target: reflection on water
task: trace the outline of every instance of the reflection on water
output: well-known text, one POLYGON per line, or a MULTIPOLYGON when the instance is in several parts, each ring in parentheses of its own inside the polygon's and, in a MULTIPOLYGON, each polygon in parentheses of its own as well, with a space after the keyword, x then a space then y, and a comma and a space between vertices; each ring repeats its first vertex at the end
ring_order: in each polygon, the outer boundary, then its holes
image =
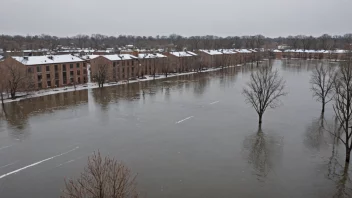
POLYGON ((81 104, 86 104, 88 101, 87 89, 82 91, 68 92, 34 98, 17 102, 14 102, 6 104, 3 111, 3 117, 7 122, 9 129, 10 135, 13 139, 17 139, 21 140, 26 139, 30 135, 28 131, 29 123, 29 117, 41 114, 54 113, 55 111, 69 108, 73 108, 81 104))
POLYGON ((352 186, 351 177, 350 179, 351 172, 349 168, 349 164, 345 162, 346 163, 343 163, 344 159, 344 157, 339 155, 338 145, 339 141, 336 137, 332 146, 332 153, 330 159, 329 157, 328 166, 328 170, 327 177, 334 182, 336 191, 334 193, 333 197, 336 198, 344 198, 351 197, 352 195, 352 186))
MULTIPOLYGON (((250 129, 258 118, 246 104, 239 91, 247 80, 249 73, 258 68, 255 64, 242 67, 233 67, 225 70, 191 75, 181 75, 170 78, 102 88, 63 93, 30 99, 5 105, 6 112, 0 113, 0 137, 8 136, 14 139, 27 140, 40 139, 42 134, 48 144, 65 139, 82 142, 82 152, 91 152, 90 148, 85 150, 84 146, 105 147, 110 153, 117 151, 133 165, 140 164, 141 182, 156 195, 160 195, 156 185, 171 182, 169 191, 179 195, 186 191, 204 195, 213 189, 207 189, 199 179, 197 171, 203 168, 209 172, 214 182, 220 184, 211 186, 222 191, 242 191, 246 197, 256 197, 264 192, 276 194, 276 187, 270 188, 270 183, 276 179, 286 181, 281 185, 287 189, 294 188, 302 181, 309 182, 323 188, 336 197, 347 197, 351 194, 350 169, 344 163, 344 148, 330 132, 340 130, 335 119, 328 120, 331 116, 327 110, 325 116, 318 116, 314 112, 320 111, 320 106, 311 96, 308 85, 302 86, 304 82, 309 82, 309 73, 317 61, 275 61, 273 66, 278 68, 287 81, 290 92, 294 93, 285 99, 283 107, 267 113, 267 117, 270 129, 259 129, 255 132, 250 129), (191 149, 200 148, 211 138, 214 147, 221 147, 221 151, 210 152, 195 156, 191 149), (61 128, 73 127, 72 133, 55 134, 55 139, 48 129, 52 125, 59 128, 62 123, 67 124, 61 128), (324 169, 319 168, 321 175, 316 181, 301 173, 313 172, 317 165, 323 164, 324 169), (173 162, 188 158, 195 162, 194 169, 189 171, 187 160, 176 168, 173 162), (174 184, 181 179, 181 173, 189 176, 188 185, 174 184), (230 180, 236 180, 237 176, 254 178, 260 182, 238 179, 233 186, 230 180), (104 136, 98 133, 90 134, 89 128, 105 131, 104 136), (240 161, 231 161, 235 152, 240 153, 240 161), (90 113, 72 121, 78 115, 73 112, 90 113), (174 123, 189 116, 195 116, 179 124, 174 123), (135 125, 139 118, 143 121, 143 128, 135 125), (249 166, 251 172, 243 172, 242 165, 249 166), (80 137, 84 134, 86 129, 92 138, 80 137), (197 182, 199 190, 189 189, 197 182), (222 159, 210 163, 212 159, 217 159, 215 153, 222 159), (181 146, 189 149, 179 152, 181 146), (263 187, 255 190, 248 186, 263 187), (234 131, 250 131, 244 134, 234 131), (206 105, 215 101, 219 101, 212 105, 206 105), (147 177, 155 180, 142 180, 147 177), (333 150, 331 159, 329 149, 333 150), (118 127, 119 133, 113 133, 118 127), (298 172, 286 171, 292 169, 298 172), (63 138, 57 141, 56 137, 63 138), (282 144, 285 136, 285 145, 282 144), (163 128, 158 127, 162 123, 163 128), (201 102, 202 108, 198 107, 201 102), (120 148, 115 150, 109 148, 120 148)), ((309 195, 291 197, 315 197, 316 189, 298 186, 296 190, 309 195)), ((65 165, 51 173, 56 176, 62 171, 70 170, 71 166, 81 166, 80 162, 65 165)), ((1 142, 11 145, 4 138, 1 142)), ((44 156, 32 156, 39 159, 44 156)))
POLYGON ((324 117, 324 114, 322 114, 318 117, 320 118, 313 119, 311 124, 306 128, 304 143, 306 147, 312 149, 316 149, 318 152, 322 147, 327 148, 329 141, 326 136, 326 121, 324 117))
POLYGON ((265 181, 266 178, 275 165, 275 163, 278 163, 281 158, 283 145, 283 138, 270 134, 264 132, 260 126, 257 132, 253 134, 246 137, 243 144, 245 157, 247 160, 249 165, 253 167, 255 175, 259 181, 265 181))

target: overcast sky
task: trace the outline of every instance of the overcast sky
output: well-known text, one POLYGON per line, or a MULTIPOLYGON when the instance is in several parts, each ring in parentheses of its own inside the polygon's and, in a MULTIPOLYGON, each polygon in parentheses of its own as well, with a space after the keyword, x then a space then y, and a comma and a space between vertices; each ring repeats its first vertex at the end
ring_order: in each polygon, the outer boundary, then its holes
POLYGON ((352 33, 352 0, 171 0, 49 0, 0 0, 0 34, 19 34, 24 35, 47 34, 59 36, 72 36, 78 34, 89 34, 97 33, 115 36, 120 34, 153 36, 158 35, 168 35, 174 33, 185 36, 202 35, 237 36, 259 34, 272 37, 303 34, 308 35, 318 36, 324 33, 335 34, 352 33))

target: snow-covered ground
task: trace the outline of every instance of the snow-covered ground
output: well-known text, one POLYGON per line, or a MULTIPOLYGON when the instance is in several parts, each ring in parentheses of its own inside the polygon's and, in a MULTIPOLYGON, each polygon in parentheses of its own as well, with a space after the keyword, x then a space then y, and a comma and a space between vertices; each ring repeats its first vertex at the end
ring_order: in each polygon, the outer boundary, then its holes
MULTIPOLYGON (((13 102, 27 99, 32 98, 49 95, 66 92, 71 92, 77 90, 82 90, 89 89, 98 88, 98 84, 97 83, 93 83, 89 81, 89 82, 85 84, 80 85, 76 85, 76 89, 72 86, 62 87, 58 88, 48 89, 37 91, 26 94, 20 93, 16 93, 16 96, 23 96, 14 100, 10 99, 5 99, 4 102, 5 103, 13 102)), ((121 81, 116 83, 106 83, 105 82, 104 87, 106 87, 121 85, 131 83, 154 80, 153 76, 147 76, 146 74, 145 79, 130 80, 129 82, 125 81, 121 81)), ((167 78, 177 76, 195 74, 198 72, 189 72, 185 73, 169 74, 167 78)), ((206 70, 200 71, 203 72, 209 72, 221 70, 221 68, 211 68, 206 70)), ((166 78, 164 74, 159 74, 157 79, 162 79, 166 78)), ((88 79, 90 79, 90 72, 88 68, 88 79)), ((243 66, 241 65, 236 65, 239 66, 243 66)), ((231 66, 229 67, 233 67, 235 66, 231 66)))

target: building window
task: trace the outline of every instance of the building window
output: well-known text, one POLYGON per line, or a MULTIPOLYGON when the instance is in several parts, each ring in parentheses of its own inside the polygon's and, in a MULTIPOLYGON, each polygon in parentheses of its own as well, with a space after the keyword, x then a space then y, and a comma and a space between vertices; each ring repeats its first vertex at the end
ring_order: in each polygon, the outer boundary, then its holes
POLYGON ((66 66, 67 65, 63 64, 63 71, 66 71, 66 66))
POLYGON ((76 66, 78 69, 80 67, 79 63, 77 63, 76 66))
POLYGON ((74 75, 74 71, 70 71, 70 76, 73 77, 74 75))
POLYGON ((38 83, 38 89, 42 89, 42 83, 38 83))
POLYGON ((57 73, 58 69, 58 65, 53 66, 55 67, 55 70, 57 73))
POLYGON ((33 69, 31 68, 29 68, 27 69, 28 73, 33 73, 33 69))
POLYGON ((47 72, 50 71, 50 66, 46 66, 46 70, 47 72))
POLYGON ((85 68, 86 67, 86 63, 83 63, 83 67, 85 68))
POLYGON ((132 74, 134 71, 134 67, 132 67, 131 71, 132 69, 132 74))
POLYGON ((51 81, 48 81, 47 84, 48 87, 51 87, 51 81))
POLYGON ((55 82, 55 86, 58 87, 59 87, 59 80, 56 80, 55 82))
POLYGON ((73 64, 70 64, 70 69, 73 69, 73 64))
POLYGON ((116 65, 116 62, 113 62, 113 67, 117 66, 116 65))
POLYGON ((46 77, 47 77, 47 81, 50 81, 50 74, 47 74, 46 77))
POLYGON ((122 66, 125 66, 125 61, 122 61, 122 66))
POLYGON ((42 81, 42 75, 38 75, 37 78, 39 83, 40 82, 42 81))
POLYGON ((80 70, 77 70, 77 75, 80 75, 80 70))
POLYGON ((55 79, 59 79, 59 74, 57 73, 55 73, 55 79))
POLYGON ((125 70, 124 71, 124 66, 122 69, 123 74, 125 70))
POLYGON ((83 74, 86 74, 87 72, 87 70, 85 68, 83 71, 83 74))
POLYGON ((37 71, 38 73, 41 72, 41 66, 37 66, 37 71))
POLYGON ((130 61, 127 61, 127 66, 129 66, 130 61))

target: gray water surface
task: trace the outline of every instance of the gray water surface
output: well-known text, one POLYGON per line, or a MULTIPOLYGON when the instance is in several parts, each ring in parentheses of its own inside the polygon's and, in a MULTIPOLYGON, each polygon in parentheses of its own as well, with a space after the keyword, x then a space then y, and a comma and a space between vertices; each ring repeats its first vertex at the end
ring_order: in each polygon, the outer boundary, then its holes
MULTIPOLYGON (((340 192, 341 187, 350 187, 349 181, 342 186, 338 171, 342 170, 332 159, 333 139, 328 133, 316 131, 320 115, 320 104, 311 96, 309 80, 314 61, 301 61, 296 64, 288 64, 275 60, 274 65, 286 81, 288 95, 282 99, 282 105, 276 109, 270 109, 265 113, 263 123, 263 133, 258 134, 257 116, 253 108, 246 104, 241 93, 253 68, 249 66, 232 68, 221 71, 183 76, 125 85, 57 94, 6 104, 6 113, 0 119, 0 197, 12 198, 25 197, 59 197, 60 191, 64 186, 64 178, 78 176, 86 164, 88 156, 94 151, 100 150, 103 155, 110 155, 127 164, 137 174, 138 187, 142 197, 163 198, 173 198, 188 197, 193 198, 216 197, 306 197, 310 198, 332 197, 340 192)), ((327 106, 325 116, 326 122, 333 122, 333 112, 330 102, 327 106)), ((341 145, 335 145, 338 152, 337 161, 342 162, 344 151, 341 145)))

